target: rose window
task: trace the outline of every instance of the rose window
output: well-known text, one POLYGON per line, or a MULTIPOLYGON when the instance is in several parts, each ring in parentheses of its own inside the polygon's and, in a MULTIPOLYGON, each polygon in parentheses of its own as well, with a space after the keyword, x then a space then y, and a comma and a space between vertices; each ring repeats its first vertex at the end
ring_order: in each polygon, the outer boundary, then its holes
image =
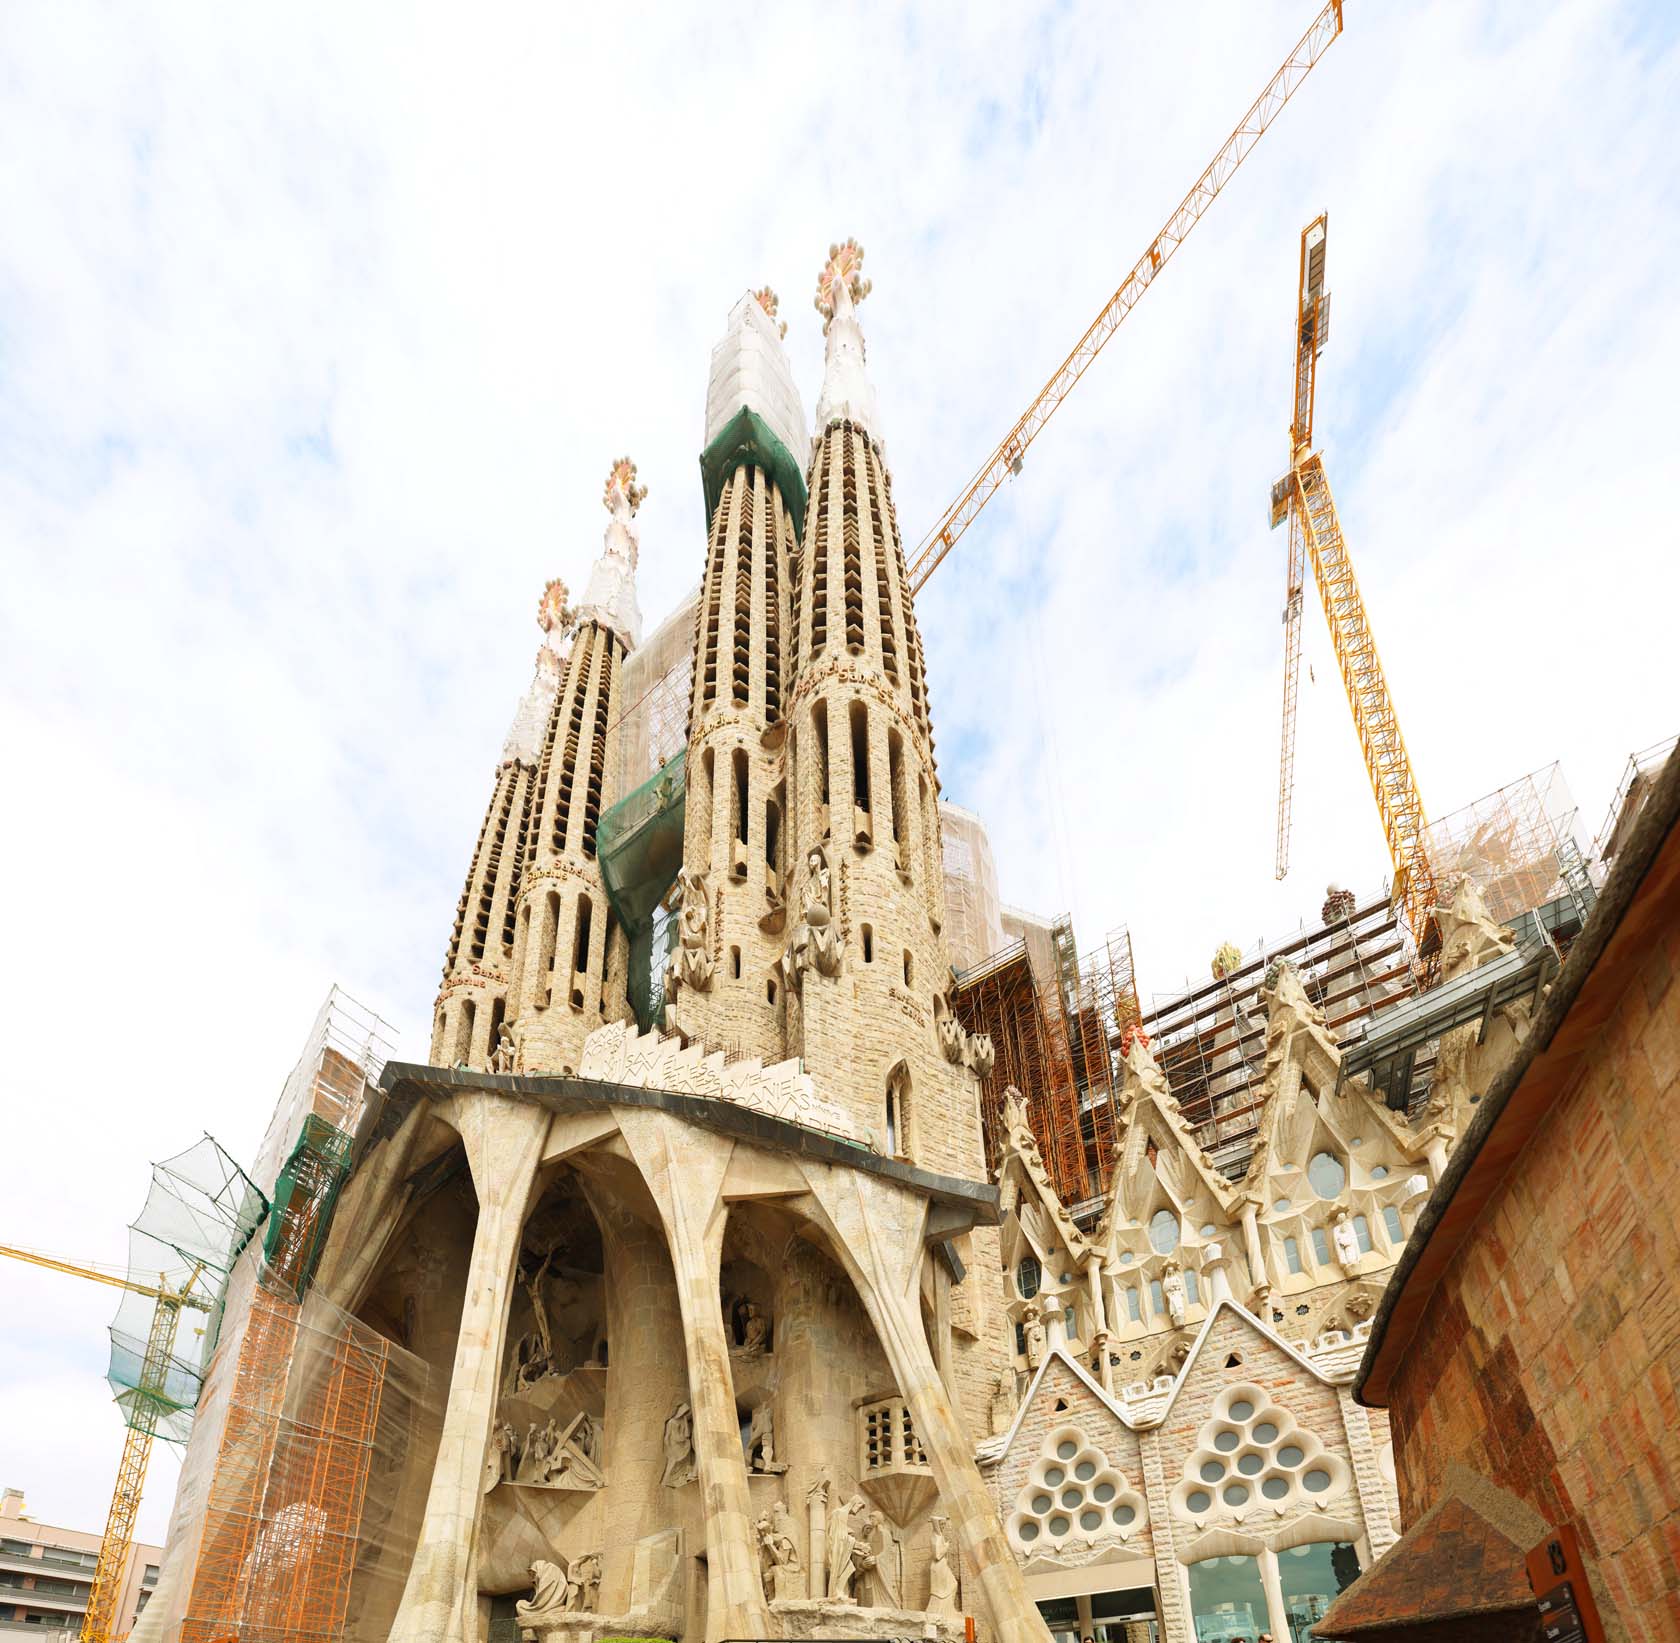
POLYGON ((1147 1510, 1143 1495, 1078 1428, 1065 1427, 1053 1430, 1033 1464, 1005 1525, 1016 1549, 1031 1553, 1112 1538, 1127 1539, 1147 1523, 1147 1510))
POLYGON ((1327 1451, 1321 1441, 1255 1386, 1237 1386, 1225 1390, 1198 1436, 1198 1444, 1171 1496, 1175 1510, 1199 1523, 1220 1512, 1242 1519, 1255 1510, 1279 1515, 1318 1507, 1346 1489, 1351 1477, 1345 1460, 1327 1451))

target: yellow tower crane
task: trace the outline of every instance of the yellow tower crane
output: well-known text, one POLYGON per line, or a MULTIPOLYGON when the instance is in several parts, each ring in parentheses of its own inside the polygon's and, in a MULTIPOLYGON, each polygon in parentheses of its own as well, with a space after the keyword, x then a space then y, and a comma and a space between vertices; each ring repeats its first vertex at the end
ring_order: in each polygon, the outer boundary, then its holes
POLYGON ((115 1269, 71 1262, 26 1249, 0 1245, 0 1254, 40 1267, 93 1281, 151 1299, 156 1303, 139 1374, 132 1390, 125 1396, 127 1431, 121 1461, 80 1636, 82 1643, 107 1643, 114 1631, 144 1483, 159 1417, 173 1402, 167 1390, 169 1367, 183 1308, 208 1313, 212 1300, 194 1291, 207 1263, 195 1261, 186 1279, 176 1287, 161 1272, 157 1285, 142 1284, 115 1269))
POLYGON ((1271 488, 1271 527, 1289 521, 1289 544, 1284 622, 1285 655, 1275 877, 1281 880, 1288 871, 1305 562, 1310 559, 1369 778, 1378 805, 1393 869, 1393 896, 1422 952, 1429 951, 1436 886, 1424 844, 1425 812, 1320 454, 1312 449, 1317 359, 1328 337, 1329 297, 1324 288, 1328 214, 1319 215, 1301 232, 1295 374, 1289 469, 1271 488))

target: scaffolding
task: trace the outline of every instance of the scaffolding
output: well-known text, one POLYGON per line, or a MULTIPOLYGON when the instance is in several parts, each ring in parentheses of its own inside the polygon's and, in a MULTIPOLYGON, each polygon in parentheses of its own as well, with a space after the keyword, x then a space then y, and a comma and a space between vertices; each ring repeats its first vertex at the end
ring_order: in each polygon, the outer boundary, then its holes
POLYGON ((995 862, 983 820, 973 812, 942 800, 939 807, 945 904, 944 934, 953 965, 958 971, 979 966, 1006 945, 995 862))
POLYGON ((1590 864, 1601 882, 1614 856, 1626 840, 1643 805, 1680 738, 1670 737, 1630 756, 1591 848, 1590 864))
MULTIPOLYGON (((1259 992, 1275 978, 1275 966, 1286 962, 1296 970, 1312 1003, 1322 1010, 1331 1037, 1342 1037, 1353 1025, 1420 990, 1413 949, 1386 892, 1363 899, 1340 892, 1326 903, 1326 922, 1280 943, 1260 943, 1233 962, 1220 962, 1210 982, 1164 1000, 1158 996, 1140 1024, 1195 1139, 1229 1180, 1240 1179, 1247 1169, 1264 1102, 1262 1087, 1266 1010, 1259 992)), ((1433 1054, 1419 1063, 1418 1076, 1426 1080, 1433 1054)))
POLYGON ((1470 805, 1430 824, 1423 834, 1441 905, 1449 905, 1466 878, 1474 882, 1495 922, 1505 923, 1555 902, 1568 902, 1574 913, 1573 927, 1553 930, 1562 948, 1585 921, 1594 896, 1585 853, 1577 837, 1578 811, 1556 762, 1510 783, 1470 805))

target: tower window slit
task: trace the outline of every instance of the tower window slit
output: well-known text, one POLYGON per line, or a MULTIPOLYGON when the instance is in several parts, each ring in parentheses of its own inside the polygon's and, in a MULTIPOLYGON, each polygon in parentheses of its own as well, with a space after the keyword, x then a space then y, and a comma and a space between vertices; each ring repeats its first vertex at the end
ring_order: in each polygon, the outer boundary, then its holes
POLYGON ((753 585, 754 529, 757 469, 740 468, 736 475, 739 500, 735 547, 733 672, 733 700, 737 706, 745 706, 750 698, 752 601, 753 585))
POLYGON ((530 826, 532 799, 535 787, 528 770, 522 766, 516 779, 520 794, 520 814, 514 849, 513 869, 509 880, 503 928, 502 944, 504 948, 512 948, 515 940, 518 896, 521 888, 530 826))
POLYGON ((555 962, 560 906, 559 894, 551 891, 546 895, 541 933, 538 973, 538 1007, 547 1007, 553 1000, 553 974, 555 962))
MULTIPOLYGON (((692 799, 696 807, 696 814, 712 818, 712 807, 714 791, 715 750, 708 746, 703 752, 700 765, 701 777, 692 799)), ((708 837, 706 854, 710 856, 712 845, 708 837)))
POLYGON ((867 474, 869 481, 869 501, 875 569, 879 627, 884 670, 896 685, 900 680, 897 641, 888 568, 887 538, 884 530, 880 504, 881 486, 881 469, 872 452, 867 452, 867 474))
POLYGON ((761 476, 761 481, 766 487, 763 534, 764 544, 765 715, 767 726, 780 720, 781 685, 780 630, 780 567, 782 514, 779 493, 771 487, 767 476, 761 476))
POLYGON ((602 802, 606 756, 611 715, 612 692, 617 636, 607 632, 600 640, 603 654, 601 671, 597 687, 594 728, 590 751, 583 843, 584 854, 592 858, 596 855, 597 828, 602 802))
POLYGON ((724 568, 724 547, 726 539, 728 516, 735 489, 733 482, 719 499, 707 575, 708 593, 705 603, 705 642, 703 675, 699 687, 702 706, 716 701, 720 610, 724 568))
POLYGON ((603 945, 603 959, 600 972, 601 982, 598 994, 598 1009, 604 1011, 606 998, 607 979, 613 963, 613 945, 618 926, 616 915, 609 900, 606 910, 603 945))
POLYGON ((771 869, 776 871, 779 867, 783 790, 779 787, 776 793, 766 801, 764 834, 765 838, 765 863, 771 869))
POLYGON ((828 556, 829 448, 825 445, 819 449, 815 491, 810 501, 812 595, 810 652, 814 657, 827 646, 827 604, 828 556))
POLYGON ((812 707, 812 724, 814 736, 818 801, 821 807, 826 811, 831 802, 830 785, 830 751, 829 747, 827 703, 819 700, 812 707))
POLYGON ((592 916, 592 906, 590 896, 584 894, 579 896, 574 947, 574 980, 571 992, 571 1004, 574 1009, 583 1009, 585 1000, 584 991, 575 978, 586 975, 589 969, 592 916))
POLYGON ((859 810, 868 813, 871 809, 870 790, 868 716, 865 704, 855 701, 849 707, 854 795, 854 802, 859 810))
POLYGON ((742 971, 741 964, 741 949, 737 946, 732 946, 730 950, 731 964, 731 974, 733 979, 740 979, 742 971))
POLYGON ((594 647, 581 637, 573 651, 571 688, 566 692, 570 702, 567 731, 562 753, 551 838, 552 849, 557 854, 564 853, 581 735, 584 703, 592 670, 594 647))
POLYGON ((898 731, 889 729, 888 737, 890 806, 892 839, 901 846, 906 840, 906 824, 905 807, 907 800, 904 790, 904 767, 902 741, 898 731))
POLYGON ((861 927, 861 945, 863 962, 870 965, 873 961, 873 934, 872 927, 864 923, 861 927))
POLYGON ((865 647, 862 608, 861 546, 857 495, 856 436, 848 423, 842 430, 842 535, 844 566, 845 640, 848 651, 859 652, 865 647))
POLYGON ((747 754, 743 748, 735 748, 731 755, 731 837, 732 841, 731 862, 731 876, 743 880, 747 877, 749 853, 750 815, 750 803, 747 754))
POLYGON ((470 1059, 476 1013, 476 1002, 469 998, 463 1002, 458 1024, 455 1061, 455 1065, 465 1065, 470 1059))

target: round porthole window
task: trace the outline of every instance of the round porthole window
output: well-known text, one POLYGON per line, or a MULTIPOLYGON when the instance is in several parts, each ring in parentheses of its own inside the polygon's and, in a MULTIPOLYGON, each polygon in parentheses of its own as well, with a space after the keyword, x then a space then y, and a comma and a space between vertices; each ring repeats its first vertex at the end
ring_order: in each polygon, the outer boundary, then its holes
POLYGON ((1374 1180, 1383 1180, 1387 1178, 1389 1174, 1388 1170, 1385 1166, 1379 1165, 1373 1167, 1370 1173, 1374 1180))
POLYGON ((1249 1453, 1241 1456, 1237 1464, 1237 1469, 1241 1474, 1251 1477, 1256 1475, 1263 1469, 1263 1459, 1258 1453, 1249 1453))
POLYGON ((1061 1503, 1065 1508, 1074 1509, 1081 1505, 1083 1501, 1083 1491, 1074 1486, 1062 1491, 1061 1503))
POLYGON ((1116 1523, 1122 1527, 1129 1527, 1136 1519, 1136 1510, 1128 1504, 1121 1504, 1114 1509, 1113 1515, 1116 1523))
POLYGON ((1287 1467, 1294 1467, 1299 1465, 1304 1458, 1304 1452, 1298 1445, 1289 1444, 1279 1450, 1277 1458, 1281 1464, 1287 1467))
POLYGON ((1199 1513, 1206 1512, 1212 1506, 1211 1498, 1206 1491, 1197 1490, 1191 1492, 1187 1497, 1186 1503, 1189 1510, 1193 1513, 1199 1513))
POLYGON ((1053 1503, 1052 1497, 1047 1494, 1039 1494, 1032 1498, 1031 1507, 1034 1512, 1041 1514, 1049 1511, 1053 1503))
POLYGON ((1216 1483, 1222 1480, 1225 1474, 1225 1469, 1223 1465, 1216 1461, 1203 1462, 1199 1470, 1199 1475, 1204 1482, 1216 1483))
POLYGON ((1209 1223, 1200 1227, 1200 1235, 1204 1237, 1212 1237, 1216 1236, 1217 1230, 1216 1225, 1209 1223))
POLYGON ((1223 1492, 1223 1498, 1227 1505, 1238 1506, 1245 1504, 1249 1498, 1249 1490, 1245 1485, 1233 1483, 1226 1486, 1223 1492))
POLYGON ((1269 1500, 1276 1500, 1281 1499, 1289 1493, 1289 1484, 1287 1479, 1279 1476, 1267 1477, 1261 1486, 1262 1495, 1269 1500))
POLYGON ((1093 1492, 1094 1497, 1098 1502, 1106 1504, 1114 1498, 1116 1491, 1112 1483, 1105 1481, 1097 1484, 1093 1492))
POLYGON ((1075 1468, 1075 1477, 1082 1482, 1089 1481, 1095 1474, 1096 1468, 1094 1463, 1090 1461, 1082 1461, 1075 1468))
POLYGON ((1066 1474, 1062 1467, 1052 1466, 1045 1471, 1045 1483, 1052 1488, 1059 1486, 1065 1480, 1066 1474))
POLYGON ((1240 1440, 1237 1433, 1230 1431, 1222 1431, 1214 1438, 1214 1447, 1219 1451, 1228 1453, 1237 1449, 1240 1440))
POLYGON ((1257 1424, 1253 1430, 1253 1437, 1256 1442, 1268 1445, 1275 1441, 1278 1435, 1278 1428, 1270 1421, 1257 1424))
POLYGON ((1149 1237, 1152 1248, 1160 1255, 1170 1254, 1177 1247, 1180 1237, 1180 1224, 1176 1215, 1169 1209, 1162 1208, 1154 1214, 1149 1223, 1149 1237))
POLYGON ((1346 1168, 1337 1156, 1328 1152, 1322 1152, 1313 1156, 1307 1167, 1307 1177, 1318 1197, 1325 1200, 1336 1199, 1342 1192, 1346 1183, 1346 1168))
POLYGON ((1047 1526, 1050 1534, 1057 1537, 1065 1535, 1071 1527, 1071 1520, 1065 1516, 1058 1514, 1050 1519, 1047 1526))
POLYGON ((1063 1440, 1057 1447, 1056 1453, 1058 1457, 1064 1460, 1072 1459, 1077 1452, 1078 1446, 1074 1440, 1063 1440))
POLYGON ((1254 1412, 1254 1405, 1246 1399, 1240 1399, 1232 1403, 1229 1411, 1231 1419, 1238 1422, 1244 1422, 1250 1419, 1254 1412))
POLYGON ((1321 1469, 1315 1469, 1306 1473, 1302 1481, 1304 1486, 1308 1491, 1316 1493, 1323 1492, 1328 1489, 1331 1481, 1329 1472, 1321 1469))
POLYGON ((1093 1532, 1099 1529, 1103 1523, 1102 1514, 1095 1510, 1085 1510, 1079 1518, 1081 1528, 1088 1532, 1093 1532))

